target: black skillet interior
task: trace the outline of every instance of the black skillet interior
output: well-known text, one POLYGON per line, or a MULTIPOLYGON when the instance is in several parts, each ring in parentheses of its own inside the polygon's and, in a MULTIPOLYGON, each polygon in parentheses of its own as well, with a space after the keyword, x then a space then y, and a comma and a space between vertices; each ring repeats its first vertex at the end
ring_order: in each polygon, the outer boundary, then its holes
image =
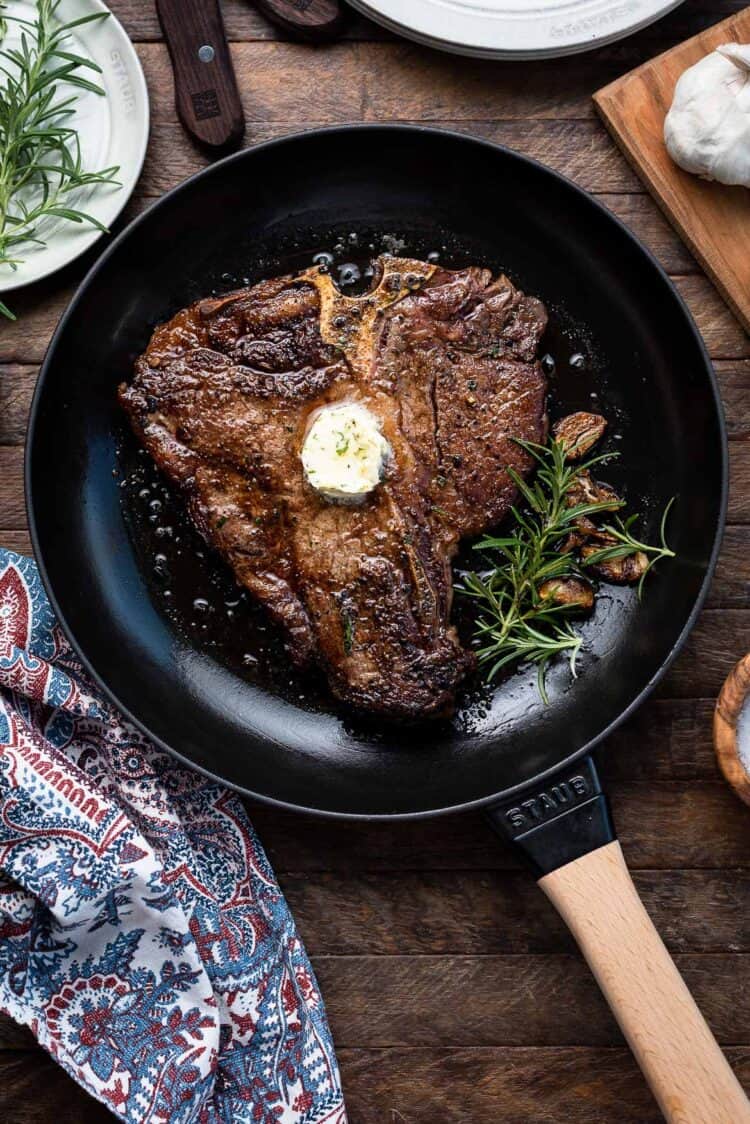
POLYGON ((57 331, 37 390, 28 445, 27 488, 36 554, 68 635, 118 704, 156 739, 194 764, 253 794, 307 809, 360 816, 427 813, 489 799, 540 775, 598 739, 649 687, 679 643, 707 581, 723 516, 725 465, 723 428, 713 375, 691 320, 660 270, 626 230, 573 185, 511 152, 457 135, 405 127, 362 127, 305 134, 250 150, 210 168, 166 197, 124 232, 92 271, 57 331), (668 535, 678 557, 652 576, 640 604, 632 590, 605 587, 585 632, 586 653, 576 682, 562 664, 549 674, 550 705, 540 703, 532 672, 511 674, 491 691, 470 683, 453 718, 404 729, 356 718, 333 704, 319 683, 293 674, 271 629, 187 527, 179 506, 125 431, 114 398, 155 324, 197 297, 309 263, 317 252, 332 253, 334 274, 349 285, 379 249, 418 255, 434 252, 448 267, 474 262, 505 270, 525 289, 544 298, 552 314, 545 350, 553 357, 551 413, 598 407, 612 423, 606 446, 621 457, 603 472, 644 515, 644 532, 653 541, 665 502, 677 495, 668 535))

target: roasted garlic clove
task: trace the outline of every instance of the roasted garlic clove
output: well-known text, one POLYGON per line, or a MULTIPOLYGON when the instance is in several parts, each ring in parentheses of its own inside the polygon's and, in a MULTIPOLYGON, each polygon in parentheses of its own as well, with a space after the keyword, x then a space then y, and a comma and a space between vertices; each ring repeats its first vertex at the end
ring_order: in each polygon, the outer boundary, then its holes
MULTIPOLYGON (((590 566, 591 571, 607 581, 618 584, 634 583, 640 580, 648 567, 649 560, 645 552, 640 551, 621 557, 615 557, 595 563, 590 566)), ((615 545, 614 542, 607 543, 608 536, 602 535, 598 544, 585 545, 581 550, 581 556, 584 561, 589 558, 608 545, 615 545)))
POLYGON ((607 426, 606 418, 596 414, 584 412, 577 412, 564 417, 553 425, 553 437, 562 445, 567 461, 573 461, 578 460, 593 448, 603 436, 607 426))
POLYGON ((582 612, 589 612, 594 606, 594 593, 592 587, 585 581, 571 577, 566 578, 550 579, 540 585, 538 592, 541 599, 550 601, 556 605, 564 605, 582 612))
MULTIPOLYGON (((616 510, 622 506, 622 501, 613 488, 606 484, 594 480, 588 471, 584 471, 579 474, 567 494, 565 502, 569 508, 583 504, 601 503, 608 505, 602 510, 616 510)), ((596 529, 593 524, 583 516, 577 523, 581 530, 585 533, 587 523, 593 533, 596 529)))

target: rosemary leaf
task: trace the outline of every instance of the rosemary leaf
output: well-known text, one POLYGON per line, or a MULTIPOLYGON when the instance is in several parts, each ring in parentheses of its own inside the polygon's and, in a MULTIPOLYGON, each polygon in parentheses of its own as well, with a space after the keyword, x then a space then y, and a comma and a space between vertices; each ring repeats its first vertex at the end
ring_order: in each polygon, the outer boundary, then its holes
MULTIPOLYGON (((36 0, 34 19, 9 16, 3 2, 0 7, 0 75, 0 265, 15 271, 22 262, 24 249, 45 244, 43 224, 52 217, 105 230, 103 224, 76 205, 74 197, 79 190, 103 184, 117 186, 118 166, 91 172, 83 167, 79 136, 70 122, 80 90, 104 97, 105 91, 81 71, 95 74, 102 73, 97 64, 69 49, 72 30, 109 17, 107 12, 95 13, 65 22, 59 17, 60 0, 36 0), (20 44, 12 47, 5 43, 9 22, 20 29, 20 44)), ((0 316, 16 319, 8 306, 0 301, 0 316)))
POLYGON ((625 521, 618 519, 615 525, 603 524, 602 531, 616 541, 612 545, 590 554, 583 560, 583 564, 590 566, 615 558, 623 558, 641 552, 649 557, 649 562, 640 579, 637 588, 640 599, 645 579, 656 563, 665 558, 675 558, 675 552, 670 549, 666 541, 666 525, 675 497, 672 497, 665 507, 660 524, 660 545, 651 545, 640 541, 631 534, 630 529, 637 519, 637 515, 632 515, 625 521))

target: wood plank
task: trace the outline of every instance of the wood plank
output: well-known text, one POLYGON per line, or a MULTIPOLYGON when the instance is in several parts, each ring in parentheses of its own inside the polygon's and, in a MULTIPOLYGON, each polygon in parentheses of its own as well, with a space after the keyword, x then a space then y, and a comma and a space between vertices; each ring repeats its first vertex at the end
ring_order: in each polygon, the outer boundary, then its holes
POLYGON ((715 360, 714 366, 720 385, 725 412, 725 418, 730 438, 750 439, 750 360, 715 360))
POLYGON ((0 547, 15 551, 21 554, 26 554, 30 555, 32 551, 30 537, 28 531, 24 530, 0 530, 0 547))
MULTIPOLYGON (((320 122, 408 120, 437 121, 480 121, 594 118, 591 92, 648 59, 653 52, 651 44, 631 41, 581 55, 559 59, 550 67, 546 60, 525 62, 523 83, 515 63, 474 59, 428 50, 405 40, 380 43, 337 42, 317 51, 304 44, 265 42, 233 43, 231 51, 248 123, 303 120, 314 104, 320 122)), ((149 88, 153 123, 174 120, 172 72, 166 48, 162 43, 139 43, 137 49, 149 88)))
MULTIPOLYGON (((538 1045, 551 1046, 613 1046, 622 1044, 622 1036, 584 960, 578 954, 525 956, 315 957, 313 965, 322 988, 335 1041, 340 1049, 355 1046, 369 1047, 538 1045)), ((750 1043, 750 957, 745 955, 677 955, 675 961, 719 1042, 735 1045, 750 1043)))
POLYGON ((35 365, 12 364, 7 366, 0 366, 0 445, 22 445, 25 439, 27 419, 38 370, 35 365))
MULTIPOLYGON (((520 860, 493 836, 480 813, 468 813, 419 822, 387 823, 354 823, 322 820, 248 802, 249 814, 276 870, 287 872, 388 872, 395 874, 418 870, 511 870, 520 868, 520 860)), ((743 870, 750 867, 750 822, 747 809, 725 784, 662 782, 637 783, 617 782, 610 791, 615 821, 627 859, 633 869, 716 869, 724 866, 743 870)))
POLYGON ((729 480, 729 506, 726 515, 729 523, 747 523, 750 519, 750 442, 734 441, 730 443, 729 480))
MULTIPOLYGON (((547 1110, 559 1104, 579 1105, 578 1085, 586 1081, 587 1106, 597 1112, 616 1104, 615 1098, 623 1095, 640 1115, 630 1116, 618 1111, 617 1119, 624 1124, 646 1124, 657 1117, 642 1114, 648 1107, 648 1094, 635 1073, 620 1073, 628 1065, 623 1050, 490 1048, 446 1050, 348 1050, 338 1051, 350 1120, 359 1124, 405 1124, 426 1119, 424 1111, 431 1113, 429 1119, 466 1122, 477 1119, 509 1120, 505 1114, 510 1094, 524 1111, 524 1124, 555 1119, 547 1110), (528 1097, 527 1081, 544 1082, 532 1103, 528 1097), (572 1078, 571 1086, 561 1085, 558 1067, 572 1078), (515 1085, 519 1078, 526 1095, 516 1096, 515 1085), (560 1087, 572 1088, 568 1097, 560 1098, 560 1087), (534 1105, 531 1115, 523 1109, 526 1100, 534 1105), (544 1116, 534 1115, 541 1106, 544 1116), (517 1080, 509 1083, 508 1074, 517 1080)), ((0 1054, 0 1109, 8 1119, 25 1124, 46 1124, 52 1117, 61 1124, 90 1124, 113 1120, 107 1110, 89 1097, 42 1051, 0 1054)), ((601 1124, 601 1116, 571 1117, 601 1124)))
POLYGON ((730 447, 728 519, 728 523, 742 523, 750 521, 750 442, 744 441, 731 441, 730 447))
MULTIPOLYGON (((545 1124, 566 1119, 578 1124, 662 1124, 662 1118, 629 1051, 625 1048, 504 1046, 391 1049, 343 1048, 338 1053, 350 1123, 355 1124, 422 1124, 434 1120, 444 1124, 477 1124, 480 1120, 508 1124, 545 1124)), ((107 1110, 87 1095, 42 1050, 0 1053, 0 1113, 15 1124, 47 1124, 52 1117, 59 1124, 102 1124, 113 1119, 107 1110)), ((730 1046, 726 1052, 743 1085, 750 1089, 750 1049, 730 1046)))
MULTIPOLYGON (((562 1121, 589 1124, 660 1124, 664 1121, 630 1053, 624 1049, 487 1047, 483 1048, 351 1050, 338 1051, 351 1124, 423 1124, 434 1121, 443 1124, 552 1124, 562 1121)), ((744 1087, 750 1088, 750 1051, 732 1047, 726 1051, 744 1087)))
MULTIPOLYGON (((363 43, 340 41, 317 51, 302 43, 238 42, 231 44, 232 57, 249 128, 252 123, 302 121, 314 104, 318 122, 419 120, 425 122, 450 121, 557 120, 592 119, 595 114, 591 93, 650 59, 654 52, 653 42, 633 38, 595 51, 556 60, 525 61, 522 83, 516 63, 462 57, 424 48, 407 40, 363 43)), ((156 125, 175 119, 172 72, 165 44, 147 41, 136 45, 149 88, 152 119, 156 125)))
POLYGON ((709 607, 726 607, 745 608, 750 602, 750 530, 745 526, 733 525, 726 528, 719 560, 707 603, 709 607))
POLYGON ((679 168, 670 157, 663 140, 664 121, 673 99, 676 84, 683 72, 723 43, 746 43, 750 35, 750 11, 749 7, 653 59, 596 93, 594 101, 607 126, 668 217, 746 328, 750 331, 750 259, 746 251, 746 233, 750 219, 750 197, 744 187, 710 183, 679 168))
POLYGON ((23 489, 23 448, 16 446, 0 446, 0 527, 21 528, 26 527, 26 519, 23 489))
MULTIPOLYGON (((277 872, 286 897, 311 956, 477 955, 560 953, 574 951, 574 942, 563 922, 526 871, 455 871, 448 877, 441 871, 409 871, 391 874, 384 872, 306 874, 277 872)), ((634 882, 660 934, 672 952, 750 952, 750 871, 691 871, 635 871, 634 882)))

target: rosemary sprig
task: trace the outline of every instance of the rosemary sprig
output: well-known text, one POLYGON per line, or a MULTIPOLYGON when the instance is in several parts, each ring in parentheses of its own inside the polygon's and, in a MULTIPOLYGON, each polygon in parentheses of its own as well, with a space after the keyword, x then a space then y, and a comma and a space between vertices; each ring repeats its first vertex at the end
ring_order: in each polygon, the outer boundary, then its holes
MULTIPOLYGON (((75 205, 74 192, 100 183, 116 184, 117 166, 89 172, 83 167, 79 136, 71 122, 78 97, 76 90, 85 90, 104 97, 105 91, 80 71, 102 72, 93 61, 67 49, 71 32, 76 28, 108 17, 108 13, 95 13, 65 22, 59 19, 60 0, 36 0, 36 17, 32 20, 5 14, 0 32, 0 265, 15 270, 23 259, 24 247, 44 244, 41 227, 45 219, 58 218, 106 230, 97 219, 75 205), (20 27, 20 44, 16 47, 4 45, 6 21, 11 21, 20 27)), ((0 301, 0 315, 16 319, 8 307, 0 301)))
POLYGON ((675 497, 672 497, 665 507, 660 524, 659 545, 646 544, 631 534, 630 529, 638 518, 638 514, 633 514, 623 521, 618 517, 615 524, 603 524, 600 531, 617 542, 590 553, 581 561, 583 565, 596 565, 602 562, 625 557, 640 552, 649 556, 648 564, 640 578, 637 589, 640 599, 645 578, 656 563, 662 559, 675 557, 675 552, 670 549, 666 541, 666 525, 675 497))
MULTIPOLYGON (((596 464, 616 458, 616 454, 601 455, 579 463, 567 463, 563 444, 552 439, 547 446, 518 442, 537 461, 535 479, 529 484, 512 471, 511 475, 528 508, 512 508, 513 529, 504 537, 485 537, 474 548, 488 554, 492 566, 487 571, 466 573, 459 590, 475 599, 481 607, 476 627, 479 660, 490 681, 506 666, 518 663, 536 664, 538 688, 543 701, 548 702, 544 679, 550 660, 565 653, 574 678, 583 639, 569 619, 577 606, 557 603, 541 592, 544 583, 582 577, 582 565, 573 551, 560 549, 583 517, 590 518, 623 506, 623 502, 609 496, 600 502, 570 503, 579 478, 596 464)), ((669 501, 661 521, 661 546, 655 547, 641 542, 630 532, 636 516, 597 528, 612 540, 586 559, 586 565, 643 551, 650 556, 647 573, 660 558, 674 556, 665 541, 666 521, 673 501, 669 501)))

